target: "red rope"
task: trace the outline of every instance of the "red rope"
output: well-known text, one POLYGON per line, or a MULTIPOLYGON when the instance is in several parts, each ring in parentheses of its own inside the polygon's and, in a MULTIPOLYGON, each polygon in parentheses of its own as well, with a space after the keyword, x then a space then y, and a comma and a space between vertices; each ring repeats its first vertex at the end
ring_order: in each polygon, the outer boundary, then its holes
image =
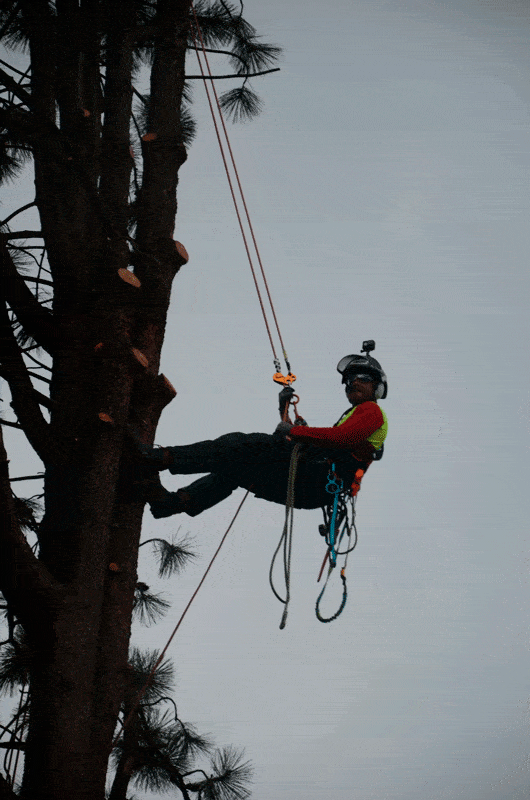
POLYGON ((113 749, 116 745, 120 736, 123 732, 130 722, 139 705, 141 699, 148 688, 157 669, 164 657, 174 637, 205 580, 233 525, 242 507, 250 492, 250 488, 242 499, 209 564, 193 594, 181 615, 166 644, 150 672, 144 685, 139 692, 135 700, 132 708, 129 714, 123 723, 121 729, 116 736, 112 744, 113 749))
MULTIPOLYGON (((205 61, 209 77, 225 139, 248 225, 261 273, 285 361, 290 371, 289 362, 276 314, 269 287, 244 194, 218 96, 213 79, 199 22, 193 4, 191 6, 203 56, 205 61)), ((267 331, 276 362, 277 358, 264 306, 247 242, 223 146, 207 82, 205 79, 204 84, 213 121, 235 209, 246 250, 267 331)), ((205 74, 199 54, 195 33, 192 28, 192 33, 201 75, 205 78, 205 74)))

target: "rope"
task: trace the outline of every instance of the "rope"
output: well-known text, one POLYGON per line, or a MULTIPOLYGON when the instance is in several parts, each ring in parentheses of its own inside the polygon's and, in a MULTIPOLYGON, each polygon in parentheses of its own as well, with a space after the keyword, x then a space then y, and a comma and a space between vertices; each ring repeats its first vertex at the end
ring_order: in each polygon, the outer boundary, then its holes
POLYGON ((317 599, 315 607, 315 612, 318 620, 324 623, 328 623, 336 619, 342 612, 346 604, 347 598, 347 588, 345 572, 345 566, 341 571, 341 578, 343 585, 343 594, 341 604, 335 614, 327 618, 323 617, 320 613, 320 602, 326 588, 330 576, 334 568, 334 565, 330 565, 324 586, 320 594, 317 599))
POLYGON ((135 699, 129 714, 122 724, 121 730, 117 734, 111 747, 115 747, 121 735, 130 722, 139 705, 141 699, 148 688, 157 669, 164 657, 173 639, 206 578, 229 533, 242 507, 250 492, 250 488, 244 496, 239 505, 221 540, 200 581, 181 615, 160 655, 156 661, 149 674, 144 685, 138 693, 135 699))
POLYGON ((269 303, 288 372, 292 371, 281 333, 269 287, 244 194, 225 123, 220 102, 212 75, 202 33, 193 3, 191 6, 198 38, 200 42, 200 48, 193 28, 191 28, 197 58, 204 84, 215 130, 237 217, 263 317, 273 354, 275 365, 279 372, 279 365, 269 324, 243 224, 219 129, 215 115, 214 107, 210 94, 203 65, 198 50, 202 52, 220 120, 244 211, 269 303))
POLYGON ((287 619, 288 607, 290 600, 290 578, 293 534, 294 516, 295 484, 301 443, 294 445, 290 460, 286 499, 285 520, 283 530, 279 542, 272 559, 269 572, 269 582, 272 590, 277 599, 285 605, 280 625, 280 631, 285 628, 287 619), (274 586, 273 577, 273 571, 276 558, 283 543, 284 567, 284 574, 286 594, 285 599, 282 598, 274 586))
MULTIPOLYGON (((335 523, 336 507, 334 510, 329 533, 328 550, 324 559, 317 581, 320 581, 326 560, 329 558, 329 566, 327 576, 323 587, 316 601, 315 610, 318 621, 328 623, 336 619, 343 611, 347 601, 347 592, 346 571, 349 553, 353 551, 357 545, 358 537, 355 521, 355 502, 353 498, 352 503, 352 521, 349 525, 347 508, 345 502, 341 503, 339 526, 344 524, 337 539, 337 544, 335 549, 335 540, 332 528, 335 523), (338 610, 329 617, 323 617, 320 611, 320 603, 325 592, 330 577, 336 566, 336 558, 338 554, 345 555, 344 563, 340 573, 342 584, 342 599, 338 610), (349 541, 345 551, 340 551, 340 546, 346 532, 349 541), (355 534, 352 544, 352 530, 355 534)), ((334 508, 337 504, 338 492, 335 496, 334 508)))

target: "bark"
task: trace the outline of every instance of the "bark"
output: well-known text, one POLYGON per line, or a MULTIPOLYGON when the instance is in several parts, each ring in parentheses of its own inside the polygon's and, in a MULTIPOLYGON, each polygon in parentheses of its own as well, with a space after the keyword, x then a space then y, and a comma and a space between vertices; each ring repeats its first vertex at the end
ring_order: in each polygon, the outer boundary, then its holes
POLYGON ((158 368, 172 281, 184 262, 177 252, 173 238, 174 221, 177 210, 176 194, 179 169, 187 158, 181 135, 180 110, 185 74, 184 68, 189 19, 190 0, 162 0, 158 7, 156 47, 151 75, 151 90, 149 130, 142 143, 144 169, 142 186, 138 209, 136 271, 151 300, 136 329, 136 336, 141 350, 148 356, 154 372, 158 368))
POLYGON ((0 800, 16 800, 17 796, 15 795, 9 784, 5 779, 0 773, 0 800))
MULTIPOLYGON (((133 34, 128 29, 134 2, 119 0, 117 14, 105 21, 108 44, 105 111, 101 154, 92 113, 100 101, 93 82, 100 68, 92 29, 80 38, 82 20, 98 3, 57 0, 57 17, 52 18, 45 0, 21 3, 29 27, 32 64, 32 93, 30 109, 9 119, 31 136, 34 150, 36 197, 54 285, 53 362, 50 389, 50 423, 45 422, 21 356, 12 368, 14 389, 20 383, 17 417, 45 458, 45 514, 39 530, 40 550, 32 580, 49 578, 56 593, 35 620, 20 613, 34 657, 30 668, 31 706, 21 795, 28 800, 103 800, 109 754, 125 684, 143 505, 123 442, 129 420, 139 426, 145 439, 152 441, 161 410, 176 393, 157 373, 172 282, 183 260, 172 241, 178 171, 186 156, 180 140, 180 104, 183 87, 189 0, 159 2, 153 83, 152 114, 160 134, 155 146, 147 151, 138 232, 140 288, 124 283, 117 274, 128 266, 127 222, 130 169, 129 130, 133 34), (130 355, 135 347, 147 356, 147 365, 130 355), (60 127, 55 122, 55 102, 60 113, 60 127), (101 183, 94 181, 102 169, 101 183), (45 42, 42 29, 51 37, 45 42)), ((17 282, 19 310, 36 308, 17 282)))
POLYGON ((127 249, 128 203, 132 165, 130 149, 130 134, 132 95, 131 76, 136 23, 135 14, 135 3, 130 0, 116 0, 112 12, 109 16, 106 71, 105 113, 102 141, 102 162, 100 195, 104 211, 122 237, 122 246, 127 249))

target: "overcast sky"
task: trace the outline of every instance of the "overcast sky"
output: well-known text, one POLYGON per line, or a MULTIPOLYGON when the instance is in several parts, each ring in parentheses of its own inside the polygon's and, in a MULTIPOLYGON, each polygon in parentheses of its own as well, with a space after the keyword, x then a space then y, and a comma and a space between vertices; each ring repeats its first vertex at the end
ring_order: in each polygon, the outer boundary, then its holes
MULTIPOLYGON (((338 360, 372 337, 389 381, 389 398, 381 403, 390 418, 385 458, 368 472, 358 503, 359 544, 348 566, 349 600, 341 619, 324 626, 315 619, 316 579, 323 555, 319 511, 296 512, 291 607, 286 630, 278 630, 282 610, 268 588, 268 567, 283 525, 282 507, 250 499, 168 653, 177 666, 179 714, 222 743, 244 746, 255 767, 254 800, 521 800, 529 796, 528 749, 529 654, 528 561, 530 389, 528 347, 530 172, 530 7, 525 0, 340 0, 292 2, 245 0, 245 16, 267 40, 284 47, 281 72, 253 81, 266 106, 256 122, 229 129, 301 399, 301 411, 311 425, 332 425, 347 405, 335 368, 338 360)), ((277 391, 271 380, 273 365, 201 87, 195 88, 199 135, 181 172, 176 237, 186 245, 191 257, 175 281, 162 367, 179 394, 164 413, 157 438, 160 444, 182 444, 232 431, 273 430, 277 422, 277 391)), ((154 521, 146 511, 145 537, 190 533, 201 557, 178 579, 160 583, 143 550, 140 577, 172 599, 173 610, 161 625, 134 629, 135 643, 161 649, 243 495, 239 493, 199 517, 154 521)), ((163 477, 169 489, 185 485, 187 478, 163 477)))

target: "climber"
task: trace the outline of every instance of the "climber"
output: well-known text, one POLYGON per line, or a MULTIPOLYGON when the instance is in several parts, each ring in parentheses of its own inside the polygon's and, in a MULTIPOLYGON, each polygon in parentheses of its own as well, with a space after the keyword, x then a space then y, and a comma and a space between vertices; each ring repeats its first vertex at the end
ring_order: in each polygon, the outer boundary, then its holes
POLYGON ((331 462, 346 488, 352 485, 357 469, 366 470, 373 460, 380 460, 387 431, 387 418, 376 401, 387 395, 387 380, 379 362, 367 354, 343 357, 337 366, 351 406, 333 427, 309 427, 286 420, 279 423, 274 434, 233 432, 211 441, 204 441, 188 445, 154 448, 136 443, 137 456, 143 466, 152 471, 152 477, 144 482, 145 496, 154 517, 160 518, 183 512, 193 517, 223 500, 239 487, 249 489, 257 497, 281 504, 285 503, 290 460, 295 443, 301 443, 295 488, 295 507, 310 509, 326 506, 331 500, 325 489, 331 462), (209 473, 189 485, 174 492, 167 491, 160 482, 158 472, 166 469, 173 474, 209 473))

